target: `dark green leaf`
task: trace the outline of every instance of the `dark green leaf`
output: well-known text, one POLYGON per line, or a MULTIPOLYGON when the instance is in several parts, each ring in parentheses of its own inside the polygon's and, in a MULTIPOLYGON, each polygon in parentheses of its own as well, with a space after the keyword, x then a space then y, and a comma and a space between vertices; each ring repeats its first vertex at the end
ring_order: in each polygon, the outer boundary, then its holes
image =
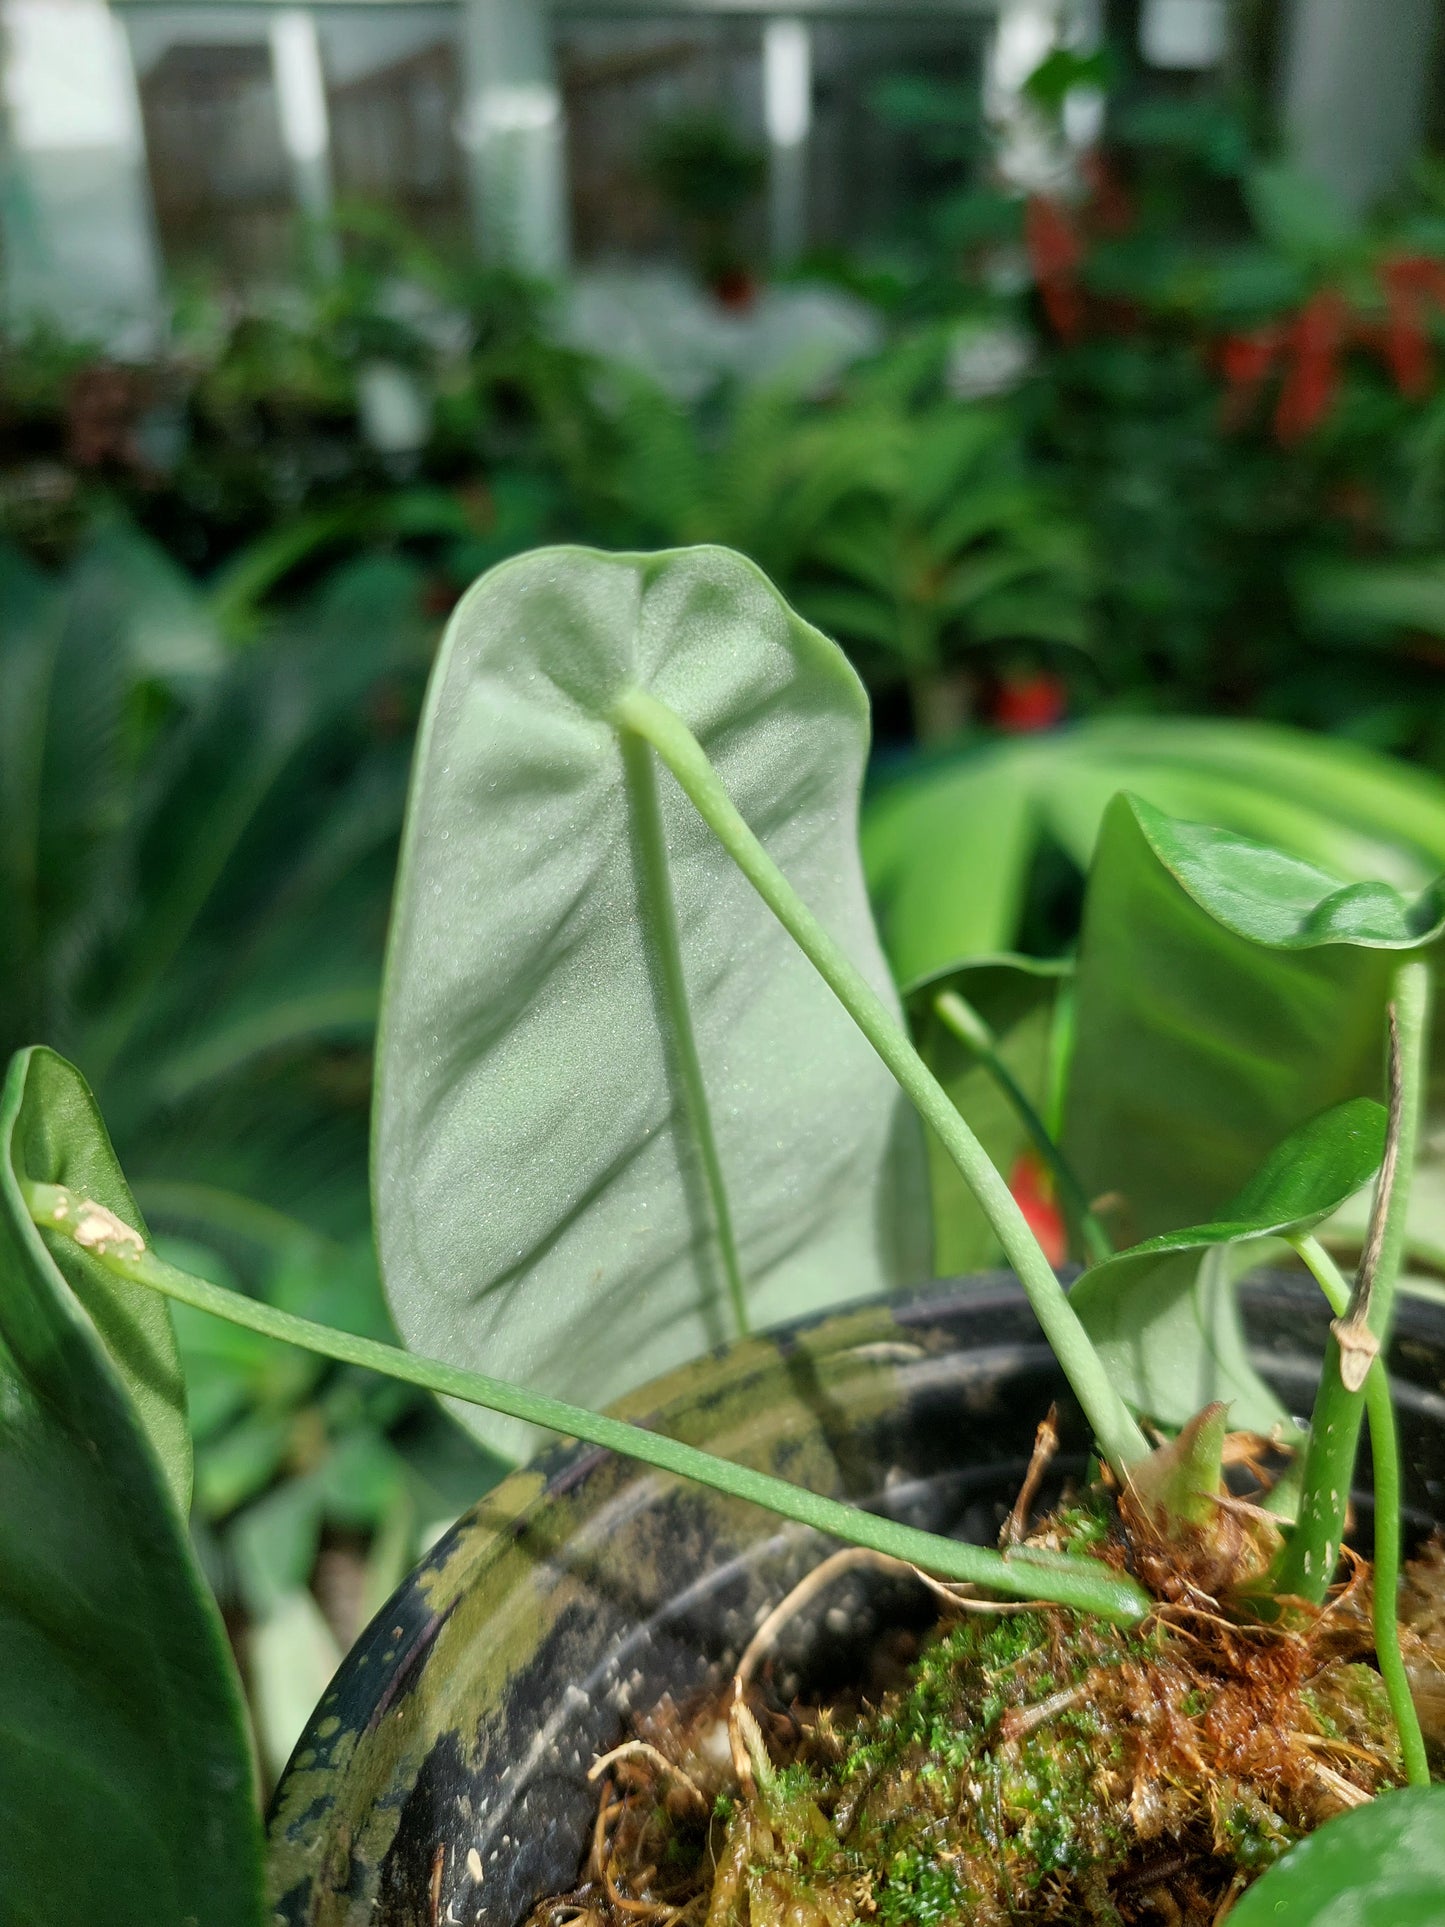
POLYGON ((1224 928, 1262 946, 1300 950, 1338 944, 1397 950, 1422 946, 1445 932, 1445 890, 1438 881, 1411 899, 1384 882, 1341 883, 1339 878, 1273 847, 1216 827, 1173 819, 1140 798, 1130 798, 1135 819, 1158 860, 1197 904, 1224 928))
MULTIPOLYGON (((184 1517, 190 1504, 192 1467, 181 1366, 168 1304, 156 1294, 134 1290, 68 1237, 48 1240, 53 1260, 80 1301, 109 1352, 170 1485, 178 1511, 184 1517)), ((70 1063, 41 1046, 16 1054, 6 1086, 14 1106, 7 1152, 13 1179, 64 1185, 101 1206, 144 1235, 145 1225, 115 1158, 106 1129, 88 1085, 70 1063)))
MULTIPOLYGON (((759 1325, 926 1277, 927 1229, 921 1139, 887 1072, 663 769, 609 720, 614 703, 637 687, 667 702, 701 739, 731 797, 799 892, 881 990, 888 985, 858 867, 854 824, 868 729, 863 691, 838 650, 793 614, 752 566, 724 550, 682 550, 645 558, 553 549, 501 566, 473 589, 453 618, 434 678, 418 752, 390 945, 381 1032, 375 1166, 378 1231, 387 1292, 403 1336, 421 1348, 594 1406, 719 1342, 735 1329, 707 1143, 709 1121, 751 1317, 759 1325)), ((520 1450, 525 1430, 471 1415, 486 1437, 520 1450)))
POLYGON ((1384 1152, 1385 1110, 1371 1099, 1357 1097, 1310 1119, 1278 1146, 1217 1221, 1158 1236, 1089 1270, 1073 1289, 1072 1302, 1103 1355, 1117 1387, 1132 1404, 1165 1423, 1181 1424, 1212 1399, 1229 1401, 1232 1426, 1265 1432, 1281 1416, 1280 1408, 1247 1361, 1234 1316, 1231 1280, 1216 1264, 1205 1267, 1204 1253, 1272 1235, 1303 1233, 1319 1223, 1372 1176, 1384 1152))
POLYGON ((1065 1147, 1089 1197, 1111 1194, 1119 1201, 1114 1221, 1130 1241, 1217 1219, 1288 1133, 1331 1105, 1381 1089, 1386 1001, 1394 957, 1378 933, 1404 929, 1408 914, 1393 893, 1336 896, 1334 881, 1271 852, 1241 851, 1238 839, 1200 837, 1191 826, 1169 826, 1167 846, 1189 879, 1188 890, 1155 851, 1167 832, 1149 808, 1120 796, 1109 809, 1090 876, 1077 981, 1077 1037, 1065 1122, 1065 1147), (1246 937, 1200 906, 1202 894, 1234 922, 1269 935, 1246 937), (1296 895, 1282 910, 1269 894, 1273 879, 1296 895), (1366 928, 1364 942, 1340 940, 1340 928, 1366 928), (1215 848, 1225 855, 1219 870, 1209 868, 1215 848))
POLYGON ((53 1927, 60 1921, 103 1921, 115 1927, 261 1927, 260 1825, 239 1689, 218 1615, 194 1563, 183 1517, 112 1356, 28 1216, 15 1174, 25 1140, 36 1141, 30 1058, 15 1064, 0 1100, 0 1589, 0 1857, 6 1927, 53 1927))
POLYGON ((1238 1902, 1230 1915, 1230 1927, 1439 1927, 1445 1916, 1445 1785, 1386 1792, 1362 1807, 1333 1818, 1283 1856, 1238 1902))

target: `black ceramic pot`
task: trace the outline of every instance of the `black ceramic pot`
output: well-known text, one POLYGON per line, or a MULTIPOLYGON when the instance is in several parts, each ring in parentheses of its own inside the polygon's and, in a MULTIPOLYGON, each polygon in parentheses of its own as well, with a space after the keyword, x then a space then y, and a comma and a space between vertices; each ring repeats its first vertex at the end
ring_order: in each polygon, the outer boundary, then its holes
MULTIPOLYGON (((548 1452, 483 1498, 433 1549, 352 1650, 299 1745, 278 1791, 271 1820, 275 1921, 298 1927, 515 1927, 538 1897, 570 1886, 584 1856, 596 1803, 586 1767, 624 1736, 630 1713, 724 1680, 760 1618, 827 1547, 822 1539, 756 1509, 587 1446, 548 1452)), ((1078 1413, 1015 1280, 997 1275, 742 1342, 647 1387, 617 1410, 695 1444, 935 1531, 992 1544, 1019 1484, 1039 1417, 1058 1399, 1064 1427, 1058 1478, 1081 1470, 1086 1440, 1078 1413)), ((1445 1515, 1445 1306, 1405 1299, 1391 1361, 1401 1425, 1408 1537, 1417 1540, 1445 1515)), ((1308 1413, 1328 1318, 1312 1283, 1275 1275, 1244 1290, 1253 1359, 1293 1412, 1308 1413)), ((846 1614, 821 1612, 796 1630, 807 1649, 781 1655, 811 1687, 845 1667, 883 1616, 928 1616, 906 1581, 856 1580, 846 1614)), ((1369 1499, 1361 1494, 1359 1543, 1369 1550, 1369 1499)))

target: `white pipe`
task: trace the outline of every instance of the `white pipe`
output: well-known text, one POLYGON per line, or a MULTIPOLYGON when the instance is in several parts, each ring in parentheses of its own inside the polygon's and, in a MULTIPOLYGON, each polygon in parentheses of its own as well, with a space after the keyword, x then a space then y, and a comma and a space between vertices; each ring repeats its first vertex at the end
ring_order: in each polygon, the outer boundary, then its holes
POLYGON ((764 122, 770 145, 769 190, 769 220, 771 253, 776 264, 787 265, 804 250, 807 227, 807 144, 812 122, 812 46, 809 25, 797 17, 782 17, 767 21, 761 38, 764 122))
POLYGON ((329 121, 319 39, 314 16, 305 9, 287 9, 276 14, 270 24, 269 39, 283 146, 290 161, 299 204, 308 215, 323 221, 330 215, 332 202, 329 121))

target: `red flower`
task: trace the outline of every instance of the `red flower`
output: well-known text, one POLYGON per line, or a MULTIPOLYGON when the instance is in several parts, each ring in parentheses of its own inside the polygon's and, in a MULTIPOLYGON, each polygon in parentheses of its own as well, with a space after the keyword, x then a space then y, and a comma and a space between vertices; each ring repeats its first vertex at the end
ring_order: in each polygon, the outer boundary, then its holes
POLYGON ((1063 341, 1074 341, 1082 330, 1084 315, 1083 293, 1077 276, 1084 256, 1084 244, 1061 205, 1037 194, 1029 197, 1025 212, 1025 241, 1029 260, 1050 325, 1063 341))
POLYGON ((993 720, 1000 729, 1010 733, 1031 733, 1046 730, 1058 724, 1067 713, 1067 689, 1063 678, 1050 672, 1038 672, 1028 675, 1006 677, 1001 681, 994 704, 993 720))
POLYGON ((1340 355, 1345 336, 1347 309, 1338 290, 1324 288, 1310 298, 1290 329, 1287 370, 1274 417, 1275 438, 1284 447, 1302 439, 1328 416, 1338 385, 1340 355))
POLYGON ((1384 357, 1401 395, 1414 398, 1429 390, 1433 376, 1434 360, 1425 326, 1425 302, 1429 295, 1439 300, 1439 263, 1408 257, 1394 257, 1383 262, 1380 270, 1388 317, 1380 339, 1384 357))
POLYGON ((1010 1175, 1009 1189, 1050 1264, 1057 1268, 1066 1261, 1068 1254, 1068 1239, 1063 1219, 1054 1201, 1050 1173, 1037 1153, 1030 1151, 1017 1158, 1010 1175))
POLYGON ((1220 346, 1219 354, 1221 370, 1228 390, 1224 412, 1226 426, 1237 426, 1247 414, 1265 380, 1272 370, 1286 339, 1286 330, 1276 324, 1248 332, 1226 336, 1220 346))
POLYGON ((1283 334, 1279 328, 1271 326, 1257 329, 1249 333, 1227 336, 1221 345, 1220 354, 1221 367, 1227 385, 1234 391, 1246 390, 1252 393, 1269 373, 1283 342, 1283 334))

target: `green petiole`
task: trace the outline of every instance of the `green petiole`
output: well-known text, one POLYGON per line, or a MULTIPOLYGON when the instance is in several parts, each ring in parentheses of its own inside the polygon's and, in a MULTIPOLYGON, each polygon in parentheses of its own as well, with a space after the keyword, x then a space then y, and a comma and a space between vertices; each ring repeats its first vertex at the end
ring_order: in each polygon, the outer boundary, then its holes
POLYGON ((1022 1284, 1052 1350, 1081 1404, 1100 1453, 1121 1479, 1131 1464, 1148 1456, 1150 1445, 1117 1391, 1007 1185, 882 998, 799 897, 735 807, 698 741, 677 714, 643 690, 633 690, 614 705, 612 721, 649 742, 747 879, 828 984, 952 1158, 982 1208, 1022 1284))
POLYGON ((1011 1598, 1036 1599, 1132 1625, 1146 1616, 1154 1603, 1136 1582, 1087 1557, 1061 1557, 1029 1552, 1005 1553, 962 1543, 894 1522, 621 1420, 383 1343, 318 1324, 190 1275, 168 1264, 147 1248, 139 1235, 64 1186, 22 1183, 26 1209, 42 1230, 70 1237, 118 1276, 273 1338, 555 1431, 692 1480, 825 1533, 898 1559, 946 1580, 976 1584, 1011 1598))
POLYGON ((1044 1122, 999 1052, 996 1036, 975 1008, 956 990, 939 991, 933 1002, 934 1013, 949 1031, 972 1050, 1012 1106, 1051 1173, 1077 1249, 1088 1264, 1101 1262, 1114 1254, 1107 1232, 1089 1205, 1080 1184, 1044 1122))
MULTIPOLYGON (((1277 1578, 1277 1590, 1320 1604, 1329 1589, 1344 1534, 1345 1515, 1365 1408, 1364 1392, 1350 1389, 1342 1375, 1341 1347, 1333 1331, 1329 1340, 1306 1447, 1298 1519, 1277 1578)), ((1388 1193, 1375 1237, 1369 1240, 1373 1258, 1364 1282, 1367 1318, 1362 1328, 1376 1352, 1388 1345, 1394 1297, 1405 1241, 1405 1219, 1422 1115, 1429 1002, 1428 964, 1414 957, 1401 963, 1396 974, 1392 1063, 1391 1141, 1398 1179, 1388 1193)))
MULTIPOLYGON (((1404 1768, 1410 1785, 1429 1786, 1430 1775, 1424 1742, 1399 1643, 1397 1611, 1401 1546, 1400 1517, 1401 1494, 1397 1429, 1384 1361, 1377 1357, 1367 1374, 1363 1394, 1370 1429, 1375 1505, 1375 1544, 1373 1590, 1373 1627, 1377 1659, 1399 1735, 1404 1768)), ((1294 1240, 1296 1251, 1317 1280, 1336 1317, 1345 1315, 1351 1294, 1331 1256, 1313 1235, 1294 1240)))
POLYGON ((671 1014, 671 1036, 677 1056, 677 1069, 711 1207, 721 1263, 739 1336, 747 1337, 750 1328, 744 1281, 725 1180, 717 1147, 706 1083, 698 1054, 683 966, 675 903, 658 798, 656 768, 644 745, 634 739, 623 739, 624 762, 637 819, 640 863, 659 944, 660 988, 671 1014))

